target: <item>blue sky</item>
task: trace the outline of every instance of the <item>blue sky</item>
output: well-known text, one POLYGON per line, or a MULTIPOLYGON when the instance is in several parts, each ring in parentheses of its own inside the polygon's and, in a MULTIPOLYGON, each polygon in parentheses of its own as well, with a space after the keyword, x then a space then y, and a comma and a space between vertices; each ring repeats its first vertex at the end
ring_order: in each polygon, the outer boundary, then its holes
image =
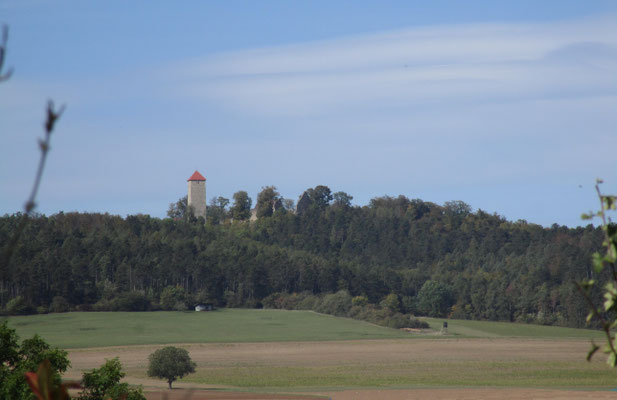
POLYGON ((542 1, 497 2, 493 1, 340 1, 108 2, 0 0, 0 21, 10 26, 7 63, 16 73, 0 86, 0 214, 18 212, 28 194, 38 158, 36 141, 42 134, 43 111, 48 98, 68 106, 57 126, 39 198, 39 211, 48 214, 64 211, 106 212, 123 215, 141 213, 163 218, 169 204, 186 193, 186 179, 197 169, 207 177, 207 196, 231 196, 237 190, 247 190, 254 200, 261 187, 274 184, 285 197, 296 200, 304 189, 321 184, 354 195, 354 204, 363 205, 376 196, 400 194, 438 203, 460 199, 475 208, 548 226, 552 224, 579 225, 581 213, 598 207, 593 185, 597 176, 605 179, 605 191, 617 193, 617 1, 542 1))

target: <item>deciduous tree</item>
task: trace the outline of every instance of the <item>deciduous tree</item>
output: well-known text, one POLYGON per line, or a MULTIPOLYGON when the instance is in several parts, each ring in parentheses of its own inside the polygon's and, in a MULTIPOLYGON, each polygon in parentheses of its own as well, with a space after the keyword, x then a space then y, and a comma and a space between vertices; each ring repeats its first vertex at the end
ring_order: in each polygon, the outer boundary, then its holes
POLYGON ((30 339, 24 340, 20 346, 15 330, 8 327, 6 320, 0 326, 0 399, 32 399, 32 394, 25 376, 25 372, 35 372, 43 361, 48 360, 50 366, 49 371, 53 383, 59 385, 60 381, 60 376, 70 365, 66 351, 56 348, 52 348, 40 337, 36 335, 30 339))
POLYGON ((221 196, 211 198, 211 200, 207 212, 207 221, 211 224, 216 225, 224 222, 227 217, 227 206, 229 203, 229 199, 221 196))
POLYGON ((82 381, 83 390, 78 400, 146 400, 141 388, 132 388, 126 383, 120 383, 120 381, 125 375, 118 357, 107 361, 100 368, 84 373, 82 381))
POLYGON ((170 203, 167 213, 167 216, 173 219, 183 219, 188 216, 190 210, 188 206, 188 196, 184 196, 179 199, 174 203, 170 203))
POLYGON ((246 191, 237 191, 233 196, 234 203, 230 209, 231 217, 235 220, 246 220, 250 218, 251 214, 252 200, 246 191))
POLYGON ((259 218, 272 216, 274 212, 278 207, 282 207, 282 200, 280 194, 277 190, 275 186, 262 187, 262 191, 258 194, 256 207, 257 217, 259 218))
POLYGON ((185 349, 169 346, 156 351, 149 356, 149 366, 147 372, 148 376, 167 380, 170 390, 172 387, 172 383, 178 379, 183 377, 188 374, 195 372, 195 368, 196 364, 190 359, 188 351, 185 349))

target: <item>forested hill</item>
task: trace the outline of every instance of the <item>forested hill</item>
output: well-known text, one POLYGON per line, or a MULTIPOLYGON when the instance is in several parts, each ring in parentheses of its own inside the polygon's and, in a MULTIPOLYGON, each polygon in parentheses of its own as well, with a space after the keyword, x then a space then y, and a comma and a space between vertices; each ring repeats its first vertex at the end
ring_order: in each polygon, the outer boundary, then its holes
MULTIPOLYGON (((522 221, 510 222, 499 216, 481 211, 471 212, 469 206, 461 202, 448 202, 444 206, 400 196, 375 198, 365 207, 351 206, 348 201, 319 201, 309 198, 303 201, 302 212, 292 213, 281 207, 276 212, 262 213, 255 222, 221 219, 218 224, 192 219, 159 219, 141 215, 124 218, 103 214, 64 213, 33 218, 23 234, 9 266, 2 266, 0 273, 0 302, 5 313, 17 313, 67 310, 146 309, 164 308, 170 292, 182 292, 185 307, 200 302, 212 302, 219 306, 256 307, 276 293, 309 292, 316 295, 346 290, 353 296, 364 296, 377 305, 390 293, 397 294, 401 311, 415 314, 461 318, 521 321, 578 326, 584 326, 586 307, 572 282, 592 276, 590 255, 601 247, 602 231, 591 226, 573 229, 556 225, 546 228, 522 221)), ((0 243, 7 244, 21 217, 15 215, 0 217, 0 243)))

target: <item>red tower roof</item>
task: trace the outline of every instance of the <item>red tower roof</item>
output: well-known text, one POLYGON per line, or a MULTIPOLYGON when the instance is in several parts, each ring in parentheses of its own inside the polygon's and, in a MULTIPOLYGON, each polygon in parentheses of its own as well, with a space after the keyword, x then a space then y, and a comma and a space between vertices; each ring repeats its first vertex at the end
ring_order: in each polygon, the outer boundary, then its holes
POLYGON ((201 175, 198 171, 195 171, 187 181, 206 181, 206 178, 201 175))

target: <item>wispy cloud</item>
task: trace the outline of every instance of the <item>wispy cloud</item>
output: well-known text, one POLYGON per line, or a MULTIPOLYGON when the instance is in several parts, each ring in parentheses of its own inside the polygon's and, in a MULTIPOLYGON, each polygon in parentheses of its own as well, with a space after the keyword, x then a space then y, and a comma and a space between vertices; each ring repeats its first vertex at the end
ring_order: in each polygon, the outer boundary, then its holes
POLYGON ((617 94, 617 17, 544 24, 491 24, 420 28, 290 46, 245 50, 189 61, 174 68, 173 76, 180 77, 174 84, 179 93, 223 105, 237 112, 270 116, 305 116, 322 115, 334 112, 365 112, 386 107, 408 107, 432 104, 443 106, 479 102, 564 97, 574 97, 617 94))

